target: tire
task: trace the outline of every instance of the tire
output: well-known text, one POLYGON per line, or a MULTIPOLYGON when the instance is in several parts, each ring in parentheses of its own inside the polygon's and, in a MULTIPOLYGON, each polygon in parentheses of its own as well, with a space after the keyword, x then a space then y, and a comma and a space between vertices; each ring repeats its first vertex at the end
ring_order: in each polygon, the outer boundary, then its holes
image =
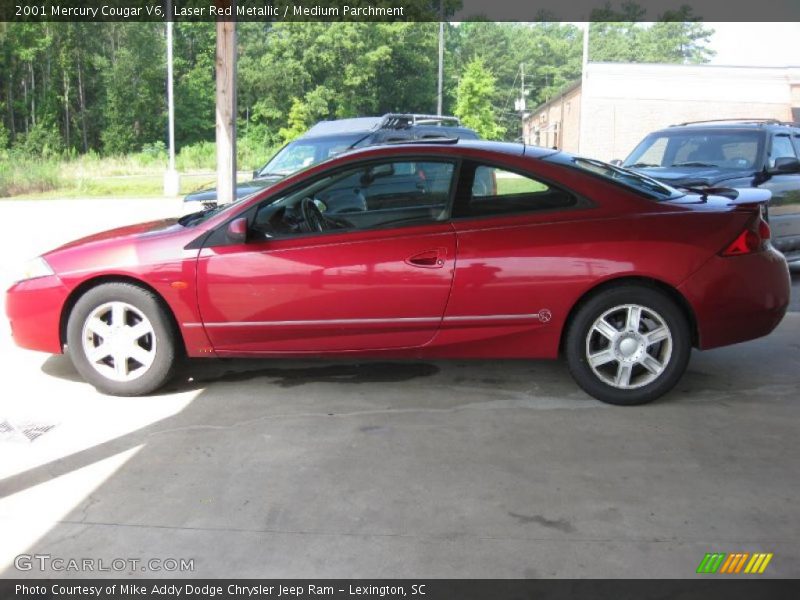
POLYGON ((685 372, 691 352, 691 335, 687 318, 679 306, 669 297, 657 289, 638 285, 621 285, 603 291, 592 297, 582 305, 569 323, 566 337, 565 352, 570 372, 577 384, 590 395, 606 403, 627 406, 644 404, 659 398, 673 388, 685 372))
POLYGON ((82 377, 102 393, 119 396, 136 396, 150 393, 158 389, 170 379, 176 366, 178 334, 172 320, 154 294, 133 284, 123 283, 108 283, 92 288, 79 298, 70 313, 67 326, 68 353, 73 364, 82 377))

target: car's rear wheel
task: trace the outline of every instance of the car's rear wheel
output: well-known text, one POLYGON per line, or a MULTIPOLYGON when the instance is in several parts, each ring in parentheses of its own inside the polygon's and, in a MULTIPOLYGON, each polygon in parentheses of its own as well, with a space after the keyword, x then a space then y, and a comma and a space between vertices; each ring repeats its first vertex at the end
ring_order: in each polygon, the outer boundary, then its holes
POLYGON ((67 327, 67 341, 70 358, 78 372, 101 392, 114 395, 127 396, 147 394, 159 388, 171 377, 176 361, 176 332, 171 320, 155 295, 140 287, 125 283, 107 283, 90 289, 77 301, 70 314, 67 327))
POLYGON ((641 286, 625 285, 604 290, 591 298, 579 308, 568 327, 565 350, 570 372, 575 380, 587 393, 604 402, 619 405, 637 405, 653 401, 673 388, 685 371, 691 352, 691 336, 686 316, 673 300, 657 289, 641 286))

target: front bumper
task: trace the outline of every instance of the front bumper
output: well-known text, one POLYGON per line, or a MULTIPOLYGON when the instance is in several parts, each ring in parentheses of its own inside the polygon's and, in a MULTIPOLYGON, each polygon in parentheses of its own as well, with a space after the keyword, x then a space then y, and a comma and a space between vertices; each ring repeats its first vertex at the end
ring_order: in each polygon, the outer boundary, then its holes
POLYGON ((6 293, 6 310, 11 326, 12 335, 16 344, 24 348, 57 354, 63 352, 60 336, 60 322, 62 309, 68 296, 68 290, 56 275, 22 281, 14 284, 6 293))
POLYGON ((791 285, 788 265, 782 254, 772 247, 764 251, 748 255, 727 257, 715 256, 678 288, 693 307, 697 322, 699 348, 706 349, 738 343, 767 335, 781 322, 789 306, 791 285))

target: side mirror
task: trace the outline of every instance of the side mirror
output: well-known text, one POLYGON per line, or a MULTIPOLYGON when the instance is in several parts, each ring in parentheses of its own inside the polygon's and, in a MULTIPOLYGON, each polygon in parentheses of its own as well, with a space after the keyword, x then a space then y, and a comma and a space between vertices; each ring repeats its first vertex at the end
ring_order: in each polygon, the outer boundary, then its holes
POLYGON ((771 172, 778 174, 778 173, 783 174, 800 173, 800 160, 793 157, 782 157, 775 159, 775 164, 771 172))
POLYGON ((620 159, 614 159, 610 161, 610 164, 616 166, 621 166, 623 165, 623 161, 620 159))
POLYGON ((259 177, 260 171, 261 170, 257 169, 253 171, 252 177, 253 179, 257 179, 259 177))
POLYGON ((240 217, 228 223, 226 233, 228 240, 234 243, 246 243, 247 235, 248 228, 247 223, 247 219, 243 217, 240 217))

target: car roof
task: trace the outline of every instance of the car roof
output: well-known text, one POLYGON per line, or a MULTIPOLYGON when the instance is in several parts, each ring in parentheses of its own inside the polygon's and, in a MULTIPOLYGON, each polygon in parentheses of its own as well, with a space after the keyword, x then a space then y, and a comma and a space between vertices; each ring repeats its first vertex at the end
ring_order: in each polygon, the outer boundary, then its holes
POLYGON ((434 147, 475 150, 500 153, 518 157, 523 156, 535 158, 541 158, 555 154, 560 151, 549 148, 537 146, 532 146, 514 142, 503 142, 472 139, 446 138, 433 138, 425 141, 395 142, 377 145, 364 148, 350 150, 337 155, 337 158, 345 156, 351 157, 374 154, 383 154, 387 148, 395 148, 404 153, 426 153, 434 147))
POLYGON ((350 118, 326 121, 321 121, 312 126, 302 137, 311 137, 349 133, 368 132, 377 129, 384 117, 360 117, 358 118, 350 118))
POLYGON ((670 126, 653 132, 657 134, 664 134, 685 131, 697 132, 740 131, 778 131, 795 130, 800 131, 800 124, 774 121, 755 121, 738 120, 724 121, 720 120, 719 122, 711 122, 683 123, 670 126))
POLYGON ((390 115, 350 118, 321 121, 314 125, 298 139, 314 138, 347 134, 366 134, 381 131, 413 131, 422 135, 429 134, 433 137, 439 137, 460 135, 474 137, 478 136, 473 130, 458 124, 458 120, 453 117, 442 117, 451 120, 456 124, 448 124, 444 121, 432 123, 438 117, 427 117, 423 115, 390 115), (392 117, 407 117, 411 120, 415 117, 426 117, 418 122, 412 121, 400 126, 393 125, 388 120, 392 117))

